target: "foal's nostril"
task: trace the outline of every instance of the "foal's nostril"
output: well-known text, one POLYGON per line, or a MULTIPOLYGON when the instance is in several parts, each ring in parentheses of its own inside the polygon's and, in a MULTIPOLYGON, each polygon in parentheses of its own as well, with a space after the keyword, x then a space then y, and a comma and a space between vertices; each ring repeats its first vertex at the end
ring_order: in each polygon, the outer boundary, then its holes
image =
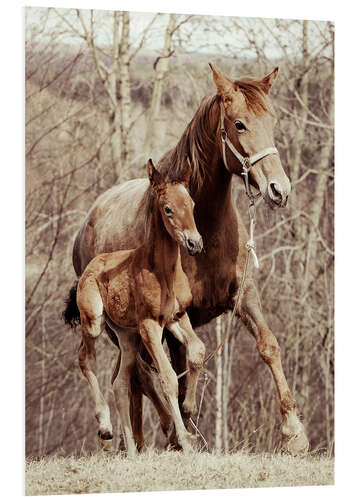
POLYGON ((187 245, 189 249, 193 249, 195 247, 195 243, 189 238, 187 240, 187 245))

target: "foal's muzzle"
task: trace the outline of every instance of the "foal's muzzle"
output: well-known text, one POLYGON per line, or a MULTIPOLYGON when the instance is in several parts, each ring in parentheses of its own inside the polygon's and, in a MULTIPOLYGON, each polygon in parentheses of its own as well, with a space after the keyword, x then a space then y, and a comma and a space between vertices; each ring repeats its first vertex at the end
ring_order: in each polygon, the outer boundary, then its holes
POLYGON ((194 235, 187 232, 184 232, 184 246, 189 254, 193 256, 201 252, 203 248, 203 241, 201 236, 199 233, 195 234, 194 235))

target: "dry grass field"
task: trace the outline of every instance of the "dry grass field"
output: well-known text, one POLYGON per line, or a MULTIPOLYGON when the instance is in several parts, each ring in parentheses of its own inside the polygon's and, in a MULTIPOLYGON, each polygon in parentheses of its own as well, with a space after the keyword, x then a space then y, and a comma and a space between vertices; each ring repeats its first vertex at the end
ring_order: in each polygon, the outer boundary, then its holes
POLYGON ((240 452, 219 456, 209 453, 197 453, 185 456, 181 453, 167 452, 159 453, 149 450, 138 457, 135 461, 118 454, 105 454, 101 452, 85 457, 48 457, 38 460, 28 460, 26 464, 26 495, 37 495, 121 492, 136 492, 145 491, 238 488, 250 488, 283 486, 330 485, 334 483, 334 460, 326 456, 293 457, 276 454, 251 454, 240 452))

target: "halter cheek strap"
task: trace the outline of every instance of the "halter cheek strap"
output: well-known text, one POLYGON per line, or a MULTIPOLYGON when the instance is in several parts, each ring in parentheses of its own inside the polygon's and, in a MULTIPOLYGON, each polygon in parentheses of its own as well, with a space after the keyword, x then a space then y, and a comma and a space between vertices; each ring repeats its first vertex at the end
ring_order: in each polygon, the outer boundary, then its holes
MULTIPOLYGON (((279 154, 277 149, 274 147, 269 147, 249 157, 241 155, 230 140, 224 127, 224 110, 221 104, 221 112, 220 121, 221 129, 222 151, 223 161, 226 169, 230 172, 227 164, 226 151, 226 144, 234 155, 241 163, 243 169, 242 174, 246 193, 249 200, 249 215, 250 223, 249 238, 246 244, 246 247, 248 251, 248 258, 250 253, 252 254, 255 267, 259 268, 259 262, 255 250, 254 232, 255 222, 255 199, 261 196, 259 195, 255 196, 252 192, 248 177, 249 171, 258 161, 271 154, 279 154)), ((238 299, 235 306, 236 307, 238 299)))
POLYGON ((236 158, 239 160, 242 165, 243 169, 242 175, 243 177, 245 188, 246 193, 251 202, 255 197, 252 192, 250 186, 248 178, 249 171, 253 167, 255 163, 267 156, 273 154, 279 154, 277 149, 274 147, 269 147, 251 156, 245 156, 241 155, 230 140, 224 127, 224 111, 221 106, 221 129, 222 151, 223 161, 226 168, 229 172, 229 169, 227 164, 226 151, 226 145, 227 145, 236 158))

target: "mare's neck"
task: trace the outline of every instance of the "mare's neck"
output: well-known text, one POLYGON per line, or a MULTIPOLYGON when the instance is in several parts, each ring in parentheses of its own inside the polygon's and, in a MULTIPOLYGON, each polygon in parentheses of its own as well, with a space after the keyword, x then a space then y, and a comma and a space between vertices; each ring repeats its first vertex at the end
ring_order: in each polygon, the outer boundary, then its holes
POLYGON ((166 276, 166 280, 169 277, 173 277, 179 257, 179 252, 178 243, 170 236, 165 227, 155 199, 152 214, 148 238, 146 245, 147 249, 148 263, 151 268, 155 269, 155 273, 161 273, 166 276))

